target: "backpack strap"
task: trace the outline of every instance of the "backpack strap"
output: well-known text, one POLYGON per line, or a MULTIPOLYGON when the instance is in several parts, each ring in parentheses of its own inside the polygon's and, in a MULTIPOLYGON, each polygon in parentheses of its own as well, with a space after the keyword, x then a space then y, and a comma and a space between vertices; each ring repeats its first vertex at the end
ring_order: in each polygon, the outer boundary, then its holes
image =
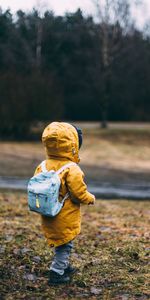
POLYGON ((68 163, 60 168, 60 169, 55 172, 59 175, 61 173, 66 169, 74 165, 75 165, 77 164, 73 162, 69 162, 71 163, 68 163))
MULTIPOLYGON (((63 166, 58 170, 56 172, 58 176, 60 173, 61 173, 66 169, 74 165, 75 165, 77 164, 73 162, 69 162, 71 163, 68 163, 63 166)), ((40 164, 42 171, 43 172, 47 172, 48 170, 46 168, 46 160, 44 161, 42 161, 41 166, 40 164)), ((63 199, 62 202, 63 204, 65 200, 69 197, 69 193, 66 193, 66 194, 63 199)))
MULTIPOLYGON (((58 175, 64 171, 66 169, 74 165, 75 165, 77 164, 73 162, 69 162, 71 163, 68 163, 60 168, 61 169, 57 170, 56 174, 57 172, 57 176, 58 175)), ((66 194, 63 199, 62 202, 63 203, 64 203, 66 199, 70 196, 69 192, 67 193, 66 194)))
MULTIPOLYGON (((69 162, 71 163, 68 163, 63 166, 58 170, 56 172, 58 175, 62 173, 63 171, 71 166, 75 165, 77 164, 73 162, 69 162)), ((44 162, 43 160, 41 164, 40 165, 43 173, 44 172, 48 172, 47 168, 46 167, 46 160, 44 160, 44 162)))
POLYGON ((46 161, 44 159, 44 162, 43 160, 41 164, 40 164, 42 171, 43 172, 47 172, 48 170, 46 168, 46 161))

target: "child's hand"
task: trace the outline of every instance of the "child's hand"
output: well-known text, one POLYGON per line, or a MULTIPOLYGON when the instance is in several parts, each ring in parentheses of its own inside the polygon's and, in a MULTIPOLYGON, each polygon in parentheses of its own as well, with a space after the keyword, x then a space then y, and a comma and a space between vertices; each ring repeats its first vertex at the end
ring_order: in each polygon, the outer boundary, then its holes
POLYGON ((95 197, 95 195, 92 203, 91 201, 88 205, 95 205, 95 199, 96 201, 95 197))
POLYGON ((95 205, 95 201, 88 204, 89 205, 93 205, 91 206, 95 205))

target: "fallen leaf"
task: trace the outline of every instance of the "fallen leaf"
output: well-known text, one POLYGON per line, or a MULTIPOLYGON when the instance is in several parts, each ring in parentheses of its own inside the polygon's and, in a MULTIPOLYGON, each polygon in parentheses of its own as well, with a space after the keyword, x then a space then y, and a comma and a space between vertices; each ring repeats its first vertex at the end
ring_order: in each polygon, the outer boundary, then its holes
POLYGON ((34 262, 39 263, 41 260, 42 259, 38 256, 34 256, 32 259, 34 262))
POLYGON ((24 254, 33 250, 30 249, 25 247, 22 249, 21 248, 21 253, 24 254))
POLYGON ((92 287, 90 290, 91 293, 95 295, 98 295, 102 293, 102 289, 100 288, 98 288, 92 287))
POLYGON ((22 277, 25 279, 31 281, 36 281, 37 277, 33 274, 26 274, 22 277))

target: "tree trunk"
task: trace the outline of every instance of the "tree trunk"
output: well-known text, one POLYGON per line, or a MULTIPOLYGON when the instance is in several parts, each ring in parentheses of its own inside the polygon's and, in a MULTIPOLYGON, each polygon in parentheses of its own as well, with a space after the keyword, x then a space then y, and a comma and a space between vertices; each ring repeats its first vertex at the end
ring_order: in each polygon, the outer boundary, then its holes
POLYGON ((102 109, 101 128, 105 129, 108 127, 107 120, 107 112, 109 100, 109 77, 110 69, 109 71, 110 66, 109 51, 109 46, 108 29, 108 24, 107 22, 103 22, 102 27, 103 38, 102 51, 103 70, 104 72, 104 100, 102 103, 102 109))
POLYGON ((106 110, 102 110, 102 113, 101 126, 102 129, 107 129, 108 127, 107 113, 107 111, 106 110))
POLYGON ((42 25, 40 17, 37 22, 37 37, 36 52, 36 66, 39 71, 41 67, 41 56, 42 44, 41 46, 42 42, 42 25))

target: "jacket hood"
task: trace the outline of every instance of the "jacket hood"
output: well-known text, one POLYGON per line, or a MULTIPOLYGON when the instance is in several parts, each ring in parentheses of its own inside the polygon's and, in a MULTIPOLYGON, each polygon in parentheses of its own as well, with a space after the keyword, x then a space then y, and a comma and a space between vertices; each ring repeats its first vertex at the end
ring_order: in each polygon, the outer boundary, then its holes
POLYGON ((80 161, 79 156, 79 146, 78 135, 76 130, 71 124, 63 122, 53 122, 47 126, 44 130, 42 136, 42 141, 45 147, 47 155, 50 158, 58 158, 67 159, 73 161, 77 163, 80 161))

